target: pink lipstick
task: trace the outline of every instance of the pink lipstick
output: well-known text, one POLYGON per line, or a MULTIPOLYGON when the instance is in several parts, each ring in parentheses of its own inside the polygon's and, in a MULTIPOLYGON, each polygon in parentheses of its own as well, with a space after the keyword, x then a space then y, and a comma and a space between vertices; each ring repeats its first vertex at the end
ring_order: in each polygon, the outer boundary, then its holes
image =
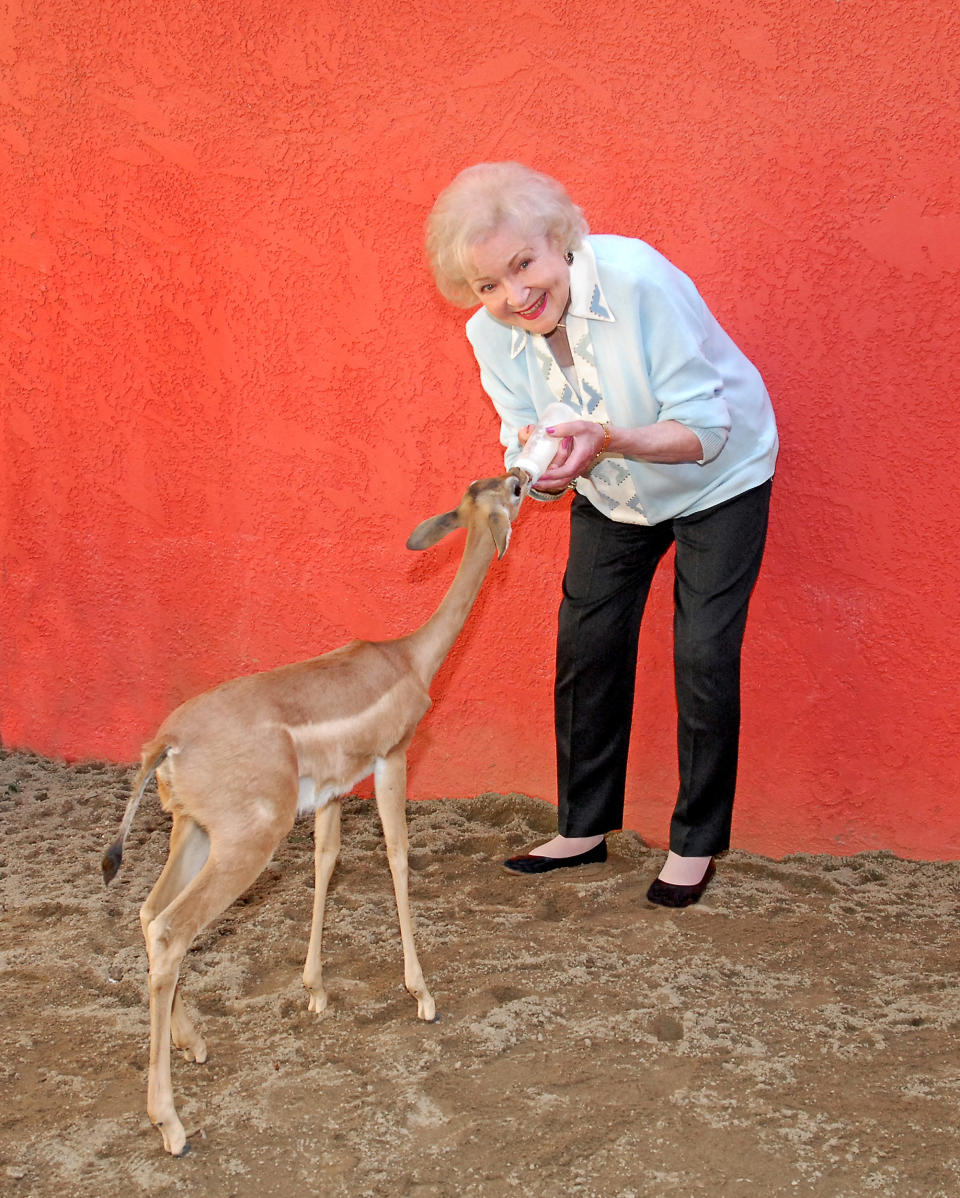
POLYGON ((518 312, 517 315, 523 319, 530 321, 538 319, 543 313, 546 307, 548 295, 544 292, 540 299, 528 308, 518 312))

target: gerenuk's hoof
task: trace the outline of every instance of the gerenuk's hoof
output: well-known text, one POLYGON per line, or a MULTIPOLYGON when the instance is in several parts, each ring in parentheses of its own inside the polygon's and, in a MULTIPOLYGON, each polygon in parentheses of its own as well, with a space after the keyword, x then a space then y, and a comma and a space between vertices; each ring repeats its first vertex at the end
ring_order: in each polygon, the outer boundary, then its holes
POLYGON ((436 1022, 436 1012, 435 1003, 432 997, 428 994, 418 999, 418 1018, 426 1022, 436 1022))
POLYGON ((175 1119, 167 1122, 154 1124, 163 1136, 164 1149, 171 1155, 178 1158, 186 1155, 190 1150, 190 1144, 186 1137, 183 1127, 179 1120, 175 1119))
POLYGON ((322 991, 310 992, 308 1004, 308 1010, 313 1013, 321 1014, 326 1010, 328 1003, 327 994, 322 991))

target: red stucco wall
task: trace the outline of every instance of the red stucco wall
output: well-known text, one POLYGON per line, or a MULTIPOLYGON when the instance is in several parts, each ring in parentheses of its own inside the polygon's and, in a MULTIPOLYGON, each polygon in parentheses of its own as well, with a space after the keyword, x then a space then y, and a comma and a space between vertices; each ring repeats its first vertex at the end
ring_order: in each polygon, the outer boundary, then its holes
MULTIPOLYGON (((514 156, 564 178, 596 229, 644 236, 694 276, 711 307, 764 372, 779 414, 783 445, 766 569, 757 593, 746 652, 744 751, 735 843, 758 851, 889 849, 934 858, 958 853, 956 386, 960 223, 956 167, 959 16, 953 2, 724 0, 536 5, 226 0, 202 6, 154 0, 12 0, 0 21, 2 332, 6 363, 0 417, 0 737, 7 747, 128 760, 176 702, 227 676, 313 654, 352 637, 397 635, 426 617, 453 573, 458 544, 415 557, 403 545, 419 518, 452 505, 469 479, 500 470, 496 421, 480 390, 458 314, 435 295, 421 258, 421 224, 437 190, 470 161, 514 156)), ((550 704, 552 632, 565 540, 565 512, 529 505, 435 689, 436 702, 413 753, 413 796, 517 790, 554 798, 550 704)), ((675 787, 668 580, 661 581, 648 617, 629 805, 629 824, 662 845, 675 787)))

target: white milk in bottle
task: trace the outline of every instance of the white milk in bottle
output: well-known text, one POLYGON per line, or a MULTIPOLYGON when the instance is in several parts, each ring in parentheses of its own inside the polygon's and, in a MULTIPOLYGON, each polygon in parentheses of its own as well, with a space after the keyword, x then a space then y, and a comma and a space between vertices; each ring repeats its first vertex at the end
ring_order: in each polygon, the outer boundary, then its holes
POLYGON ((535 484, 548 467, 556 454, 561 438, 547 435, 546 428, 561 424, 584 419, 581 413, 561 402, 557 401, 550 404, 544 411, 526 443, 521 449, 520 456, 511 464, 515 467, 523 469, 530 475, 531 485, 535 484))

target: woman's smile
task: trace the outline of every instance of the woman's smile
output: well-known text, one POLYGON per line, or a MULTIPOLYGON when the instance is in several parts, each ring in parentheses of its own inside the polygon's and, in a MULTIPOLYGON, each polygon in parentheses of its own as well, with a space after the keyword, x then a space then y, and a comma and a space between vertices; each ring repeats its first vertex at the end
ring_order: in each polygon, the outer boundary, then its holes
POLYGON ((517 315, 526 320, 535 320, 542 314, 546 307, 548 295, 545 292, 541 297, 527 308, 520 310, 517 315))

